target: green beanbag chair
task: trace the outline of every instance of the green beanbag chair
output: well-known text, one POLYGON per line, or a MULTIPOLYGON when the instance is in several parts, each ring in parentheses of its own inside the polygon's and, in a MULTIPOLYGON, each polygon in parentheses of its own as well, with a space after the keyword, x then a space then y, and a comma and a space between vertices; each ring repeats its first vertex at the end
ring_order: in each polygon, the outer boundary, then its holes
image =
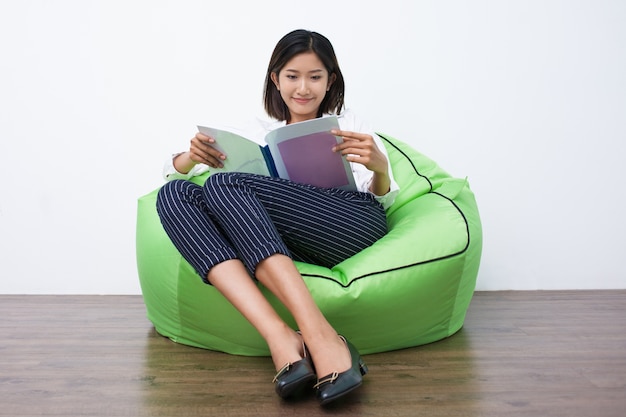
MULTIPOLYGON (((395 178, 400 187, 399 195, 388 211, 389 233, 375 244, 331 268, 297 262, 297 267, 320 308, 334 328, 349 339, 364 354, 387 351, 430 343, 452 335, 462 327, 475 286, 482 246, 482 229, 475 200, 466 180, 452 178, 434 162, 401 141, 381 135, 386 146, 395 178)), ((258 333, 230 303, 213 287, 205 284, 174 247, 160 224, 155 205, 158 189, 138 199, 136 246, 138 273, 148 317, 159 333, 178 343, 236 354, 254 356, 269 356, 269 349, 258 333)), ((263 292, 282 317, 295 328, 295 322, 283 305, 259 283, 263 292)), ((207 176, 193 178, 198 183, 205 181, 207 176)))

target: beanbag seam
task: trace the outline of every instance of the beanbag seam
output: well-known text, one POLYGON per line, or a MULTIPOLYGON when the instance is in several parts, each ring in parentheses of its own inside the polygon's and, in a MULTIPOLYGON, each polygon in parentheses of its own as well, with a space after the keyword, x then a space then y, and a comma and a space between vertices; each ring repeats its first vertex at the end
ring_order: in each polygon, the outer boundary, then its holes
POLYGON ((411 158, 402 150, 390 139, 381 133, 377 133, 378 136, 386 142, 397 150, 409 162, 413 169, 416 174, 424 179, 428 182, 430 188, 429 193, 433 191, 433 185, 431 181, 428 177, 424 175, 419 172, 411 158))

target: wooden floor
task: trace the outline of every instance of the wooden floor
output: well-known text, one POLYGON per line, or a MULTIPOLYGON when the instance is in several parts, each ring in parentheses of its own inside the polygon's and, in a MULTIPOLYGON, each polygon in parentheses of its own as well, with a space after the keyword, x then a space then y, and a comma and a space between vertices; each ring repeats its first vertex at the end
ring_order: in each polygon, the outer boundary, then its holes
POLYGON ((274 371, 269 358, 241 357, 178 345, 158 335, 147 320, 141 296, 0 296, 0 416, 292 416, 503 416, 623 417, 626 413, 626 291, 562 291, 556 292, 480 292, 475 294, 463 330, 448 339, 426 346, 366 356, 370 372, 361 388, 331 407, 321 408, 312 396, 296 402, 282 402, 274 393, 271 381, 274 371))

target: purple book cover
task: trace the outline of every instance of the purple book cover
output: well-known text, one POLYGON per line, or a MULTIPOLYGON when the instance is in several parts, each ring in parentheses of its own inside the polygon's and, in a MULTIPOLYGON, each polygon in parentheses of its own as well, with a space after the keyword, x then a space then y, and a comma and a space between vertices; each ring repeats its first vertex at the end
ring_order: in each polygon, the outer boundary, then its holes
POLYGON ((353 191, 357 189, 350 164, 340 153, 336 153, 331 150, 341 139, 329 133, 334 129, 339 130, 338 118, 334 115, 286 125, 269 132, 265 138, 274 161, 277 174, 281 177, 300 183, 304 183, 326 188, 330 187, 353 191))
POLYGON ((338 188, 346 186, 350 183, 345 170, 341 154, 332 151, 332 147, 338 143, 336 137, 329 133, 320 132, 294 138, 278 143, 278 148, 290 181, 309 184, 320 187, 333 187, 338 188))

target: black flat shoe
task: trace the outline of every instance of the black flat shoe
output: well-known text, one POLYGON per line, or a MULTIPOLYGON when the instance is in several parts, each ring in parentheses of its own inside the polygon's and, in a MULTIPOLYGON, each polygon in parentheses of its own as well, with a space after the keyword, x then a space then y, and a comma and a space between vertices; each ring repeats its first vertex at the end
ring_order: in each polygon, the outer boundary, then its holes
POLYGON ((342 336, 339 336, 344 342, 349 350, 352 362, 351 368, 346 371, 340 373, 334 372, 318 380, 314 387, 316 390, 316 395, 321 405, 327 404, 347 394, 357 388, 362 384, 363 376, 368 373, 368 368, 353 345, 342 336))
POLYGON ((288 363, 279 370, 273 380, 275 384, 275 391, 281 398, 285 399, 296 395, 300 393, 306 388, 310 388, 315 380, 316 376, 310 356, 306 348, 303 343, 304 358, 294 363, 288 363))

